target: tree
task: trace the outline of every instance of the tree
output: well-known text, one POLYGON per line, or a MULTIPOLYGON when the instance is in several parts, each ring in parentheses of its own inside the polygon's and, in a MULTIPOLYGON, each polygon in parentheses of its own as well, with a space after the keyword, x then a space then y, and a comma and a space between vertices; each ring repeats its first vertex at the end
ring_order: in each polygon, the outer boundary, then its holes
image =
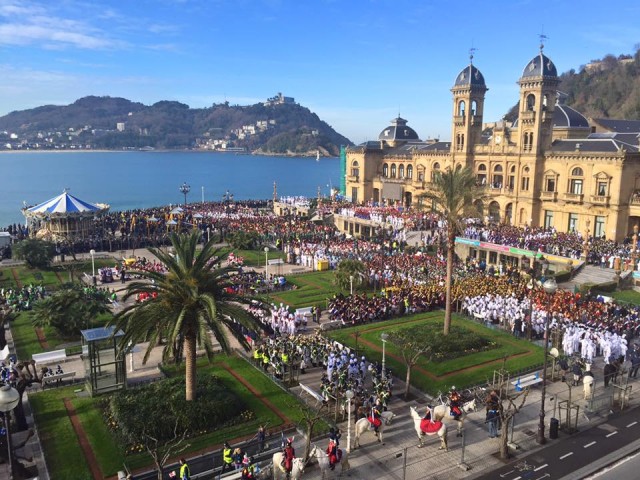
POLYGON ((404 394, 405 400, 408 400, 410 391, 410 380, 412 367, 416 365, 419 359, 430 354, 432 347, 431 343, 423 337, 417 337, 412 330, 403 330, 391 331, 389 334, 389 341, 400 349, 407 369, 405 381, 406 385, 404 394))
POLYGON ((365 264, 358 260, 352 260, 348 259, 346 260, 342 260, 338 265, 335 276, 335 282, 338 287, 343 290, 349 291, 351 284, 351 277, 353 277, 353 285, 354 289, 360 288, 364 283, 366 276, 367 269, 365 264))
POLYGON ((210 332, 215 338, 224 352, 230 352, 231 348, 228 338, 228 331, 234 336, 243 348, 250 350, 242 328, 252 331, 268 329, 242 307, 252 302, 249 298, 231 293, 229 275, 238 271, 236 267, 217 267, 218 253, 212 242, 207 242, 198 255, 196 250, 202 233, 195 231, 189 234, 170 234, 170 240, 175 252, 175 256, 157 249, 149 249, 168 269, 168 273, 141 271, 133 272, 143 280, 131 282, 128 286, 123 301, 145 293, 150 299, 130 305, 120 312, 111 323, 116 324, 116 330, 124 330, 119 347, 126 349, 129 343, 149 342, 144 359, 146 363, 152 350, 164 335, 167 339, 163 353, 164 361, 172 357, 175 345, 180 345, 179 351, 184 350, 186 372, 185 387, 185 396, 188 401, 194 400, 196 393, 196 346, 201 345, 210 361, 213 357, 213 347, 210 332))
POLYGON ((88 289, 77 283, 66 283, 55 293, 35 303, 34 307, 30 314, 33 325, 38 327, 51 326, 64 336, 70 336, 79 335, 81 330, 88 328, 96 317, 109 311, 109 303, 105 293, 88 289))
POLYGON ((13 254, 15 258, 24 260, 27 266, 32 269, 39 268, 44 269, 49 267, 56 253, 55 245, 53 243, 33 238, 29 238, 16 243, 13 247, 13 254))
POLYGON ((455 239, 458 232, 463 231, 462 221, 465 216, 470 216, 473 211, 478 211, 473 202, 483 197, 483 188, 477 185, 475 174, 470 167, 458 167, 454 169, 448 168, 443 172, 437 172, 432 182, 427 185, 427 192, 421 195, 421 198, 429 200, 433 207, 442 217, 446 222, 447 265, 446 270, 446 290, 444 334, 448 335, 450 329, 452 309, 452 290, 455 244, 455 239))

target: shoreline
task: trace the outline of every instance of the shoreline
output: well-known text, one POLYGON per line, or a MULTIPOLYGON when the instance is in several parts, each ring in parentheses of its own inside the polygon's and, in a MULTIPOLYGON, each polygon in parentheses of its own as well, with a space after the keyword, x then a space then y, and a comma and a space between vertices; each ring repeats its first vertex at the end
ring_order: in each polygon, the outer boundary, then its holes
MULTIPOLYGON (((38 153, 53 154, 70 154, 82 153, 86 154, 95 153, 175 153, 214 154, 220 154, 238 156, 266 156, 286 158, 315 158, 315 154, 274 153, 256 152, 240 152, 197 149, 193 150, 187 149, 162 149, 146 150, 84 149, 44 149, 40 150, 36 149, 21 149, 19 150, 0 150, 0 155, 7 154, 34 154, 38 153)), ((339 159, 339 156, 321 156, 321 159, 339 159)))

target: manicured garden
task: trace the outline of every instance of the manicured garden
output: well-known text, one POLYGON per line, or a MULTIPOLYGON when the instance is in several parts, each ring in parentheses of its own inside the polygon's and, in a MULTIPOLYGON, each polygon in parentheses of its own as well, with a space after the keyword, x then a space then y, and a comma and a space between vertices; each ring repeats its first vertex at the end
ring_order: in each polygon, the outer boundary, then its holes
POLYGON ((269 296, 274 303, 283 303, 294 308, 299 308, 311 306, 319 306, 324 310, 327 305, 327 300, 331 298, 335 293, 339 293, 340 289, 334 284, 335 273, 332 271, 326 271, 322 272, 313 272, 287 276, 287 282, 295 286, 295 289, 271 293, 269 296))
MULTIPOLYGON (((29 396, 44 447, 50 472, 52 478, 91 479, 91 475, 63 402, 66 397, 71 400, 104 477, 115 475, 126 464, 130 470, 152 468, 151 458, 143 452, 126 455, 127 446, 109 428, 105 420, 110 417, 104 415, 107 397, 78 397, 74 391, 75 387, 46 390, 29 396)), ((269 429, 282 427, 289 422, 298 423, 302 418, 300 404, 296 398, 282 389, 260 371, 239 357, 219 355, 211 365, 201 359, 198 371, 200 375, 215 375, 230 394, 237 397, 243 404, 242 421, 188 439, 189 448, 180 455, 187 455, 203 450, 219 448, 223 442, 254 435, 260 425, 267 425, 269 429)), ((315 433, 327 432, 329 426, 322 422, 315 433)), ((166 395, 173 395, 183 390, 171 387, 166 395)), ((175 369, 168 369, 171 376, 178 376, 182 374, 175 369)))
MULTIPOLYGON (((427 359, 423 357, 412 370, 411 383, 420 390, 432 394, 449 389, 452 385, 461 388, 487 382, 492 379, 494 371, 502 367, 503 359, 507 357, 506 369, 512 372, 533 369, 543 363, 543 349, 527 341, 516 339, 513 335, 498 329, 492 329, 461 316, 453 315, 451 335, 465 336, 467 332, 485 338, 489 346, 479 351, 470 351, 456 356, 456 345, 452 343, 451 351, 442 358, 427 359)), ((408 329, 417 333, 425 326, 441 333, 443 327, 443 311, 408 316, 383 322, 358 326, 331 332, 330 337, 352 348, 356 348, 373 361, 382 362, 382 348, 381 333, 408 329)), ((386 364, 398 378, 405 379, 406 369, 400 350, 388 340, 386 346, 386 364)))

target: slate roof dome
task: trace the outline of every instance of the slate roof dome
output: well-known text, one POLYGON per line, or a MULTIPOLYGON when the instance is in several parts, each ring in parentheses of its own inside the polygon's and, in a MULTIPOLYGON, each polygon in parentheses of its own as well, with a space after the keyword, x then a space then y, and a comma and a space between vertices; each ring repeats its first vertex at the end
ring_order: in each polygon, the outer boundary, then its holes
POLYGON ((390 142, 397 141, 401 141, 418 140, 419 138, 417 133, 412 128, 407 126, 407 120, 403 119, 399 116, 392 120, 390 126, 385 128, 379 135, 377 139, 390 142))
POLYGON ((523 71, 522 78, 533 77, 558 77, 557 70, 553 62, 541 52, 533 58, 525 67, 523 71))
POLYGON ((559 103, 555 107, 553 114, 553 126, 556 127, 581 128, 589 128, 590 126, 586 117, 574 109, 564 104, 559 103))
POLYGON ((484 78, 482 74, 473 64, 470 64, 460 72, 456 78, 455 82, 454 87, 463 86, 477 86, 486 87, 484 78))

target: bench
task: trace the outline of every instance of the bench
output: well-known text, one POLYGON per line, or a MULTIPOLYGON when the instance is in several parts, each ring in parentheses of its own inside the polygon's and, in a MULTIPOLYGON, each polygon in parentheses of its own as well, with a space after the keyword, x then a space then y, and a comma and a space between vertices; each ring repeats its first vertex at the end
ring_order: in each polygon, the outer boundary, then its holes
POLYGON ((302 391, 307 393, 317 400, 317 402, 322 402, 324 401, 324 397, 322 395, 315 391, 311 388, 301 383, 299 383, 300 387, 301 387, 302 391))
POLYGON ((44 364, 62 362, 66 361, 67 357, 65 348, 64 349, 56 350, 32 355, 32 360, 39 364, 44 364))
POLYGON ((61 382, 66 379, 74 379, 76 375, 75 371, 71 372, 67 372, 60 374, 56 374, 48 376, 43 377, 42 382, 42 389, 44 390, 45 386, 51 384, 57 384, 61 382))
POLYGON ((524 377, 520 377, 519 376, 517 380, 510 382, 515 388, 516 391, 521 391, 525 388, 541 383, 543 379, 539 372, 524 377))

